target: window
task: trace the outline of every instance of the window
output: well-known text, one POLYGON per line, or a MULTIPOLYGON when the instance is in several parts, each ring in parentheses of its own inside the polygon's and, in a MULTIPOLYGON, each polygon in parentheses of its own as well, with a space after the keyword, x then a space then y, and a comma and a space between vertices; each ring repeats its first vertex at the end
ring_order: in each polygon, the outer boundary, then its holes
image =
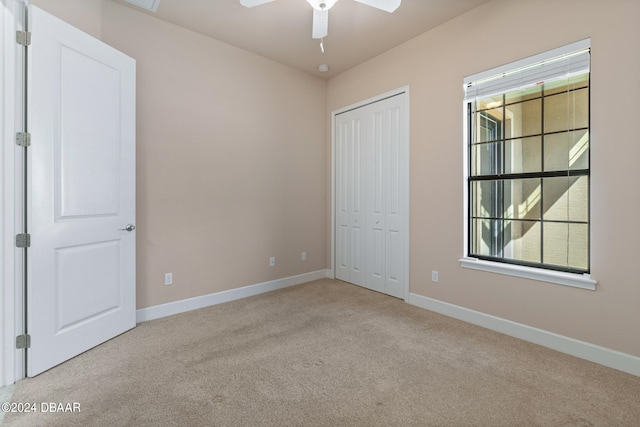
POLYGON ((590 153, 589 145, 590 97, 589 40, 549 52, 465 79, 466 141, 466 259, 527 267, 539 270, 584 274, 589 273, 590 153))

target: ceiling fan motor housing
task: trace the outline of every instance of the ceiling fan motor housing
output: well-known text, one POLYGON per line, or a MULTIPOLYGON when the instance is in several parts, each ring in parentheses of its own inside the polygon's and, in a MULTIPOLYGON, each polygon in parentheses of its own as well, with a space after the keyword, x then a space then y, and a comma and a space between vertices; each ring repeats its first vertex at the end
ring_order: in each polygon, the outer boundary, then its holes
POLYGON ((307 0, 307 1, 314 9, 322 11, 330 9, 338 0, 307 0))

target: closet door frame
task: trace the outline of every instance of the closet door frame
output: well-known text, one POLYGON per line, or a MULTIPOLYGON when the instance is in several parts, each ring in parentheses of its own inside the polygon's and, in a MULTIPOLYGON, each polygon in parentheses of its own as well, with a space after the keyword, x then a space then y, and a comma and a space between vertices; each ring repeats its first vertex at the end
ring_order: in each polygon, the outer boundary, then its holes
POLYGON ((406 225, 405 230, 404 242, 401 249, 404 252, 402 270, 404 278, 404 294, 403 299, 407 302, 409 297, 410 251, 410 149, 410 94, 408 85, 378 95, 332 111, 331 116, 332 155, 331 164, 331 192, 331 268, 328 275, 334 279, 336 275, 336 211, 337 207, 336 194, 337 177, 336 170, 336 116, 351 110, 363 107, 370 104, 398 95, 405 94, 404 99, 404 120, 402 124, 406 138, 406 146, 403 152, 403 158, 398 160, 403 166, 403 170, 405 175, 403 180, 405 185, 404 192, 405 196, 404 205, 404 221, 406 225))

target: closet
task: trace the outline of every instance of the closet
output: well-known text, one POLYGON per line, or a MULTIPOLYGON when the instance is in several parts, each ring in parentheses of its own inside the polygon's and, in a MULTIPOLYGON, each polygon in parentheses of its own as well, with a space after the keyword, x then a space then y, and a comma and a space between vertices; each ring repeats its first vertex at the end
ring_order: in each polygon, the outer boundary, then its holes
POLYGON ((335 166, 335 278, 400 298, 405 298, 408 288, 408 225, 409 162, 407 101, 408 94, 404 91, 336 114, 334 124, 335 166))

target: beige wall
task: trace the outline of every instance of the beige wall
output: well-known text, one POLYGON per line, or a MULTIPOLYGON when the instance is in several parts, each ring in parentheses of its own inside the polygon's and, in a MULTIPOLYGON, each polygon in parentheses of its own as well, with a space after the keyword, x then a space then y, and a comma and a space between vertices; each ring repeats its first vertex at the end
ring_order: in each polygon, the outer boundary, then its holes
POLYGON ((33 2, 108 42, 138 60, 138 304, 140 308, 330 267, 330 112, 395 88, 410 84, 411 106, 411 292, 640 356, 640 286, 634 270, 639 237, 633 214, 640 210, 640 193, 631 174, 640 155, 637 133, 630 125, 638 119, 640 92, 639 26, 640 4, 637 0, 498 0, 490 2, 325 83, 281 65, 190 32, 106 0, 42 0, 33 2), (592 40, 592 275, 599 281, 596 292, 460 268, 458 260, 463 254, 462 77, 591 36, 592 40), (164 288, 162 274, 173 271, 176 285, 164 288), (278 267, 269 269, 266 264, 270 254, 278 257, 278 267), (440 271, 439 284, 430 283, 431 269, 440 271), (91 2, 83 17, 74 6, 91 2), (309 262, 299 262, 299 251, 308 250, 309 262))
POLYGON ((30 0, 29 4, 34 5, 73 25, 85 32, 97 38, 101 38, 102 18, 102 6, 103 0, 30 0))
POLYGON ((324 116, 326 83, 322 80, 110 2, 104 2, 103 40, 137 59, 138 169, 138 307, 145 307, 323 269, 326 264, 324 248, 325 200, 324 116), (163 272, 173 272, 174 285, 168 288, 163 285, 163 272), (276 267, 268 267, 269 256, 276 256, 276 267), (300 251, 307 251, 308 261, 300 261, 300 251))
POLYGON ((74 8, 88 0, 50 0, 33 3, 86 30, 137 60, 137 307, 141 308, 319 270, 326 268, 325 247, 326 222, 325 177, 325 81, 160 20, 108 0, 93 0, 92 10, 82 14, 74 8), (172 272, 174 285, 164 286, 164 272, 172 272), (268 267, 269 256, 276 256, 276 267, 268 267), (301 251, 307 251, 308 261, 300 261, 301 251))
POLYGON ((640 193, 632 174, 640 157, 637 130, 632 127, 639 114, 640 85, 637 76, 640 71, 640 27, 636 22, 640 9, 639 1, 564 0, 496 1, 488 3, 329 81, 327 112, 403 85, 410 85, 411 106, 411 292, 621 351, 640 356, 640 282, 635 271, 640 236, 634 215, 640 208, 640 193), (458 261, 463 254, 463 146, 462 81, 466 76, 588 37, 592 39, 591 111, 592 193, 592 277, 598 280, 597 291, 590 291, 461 268, 458 261), (439 284, 431 283, 431 270, 439 270, 439 284))

